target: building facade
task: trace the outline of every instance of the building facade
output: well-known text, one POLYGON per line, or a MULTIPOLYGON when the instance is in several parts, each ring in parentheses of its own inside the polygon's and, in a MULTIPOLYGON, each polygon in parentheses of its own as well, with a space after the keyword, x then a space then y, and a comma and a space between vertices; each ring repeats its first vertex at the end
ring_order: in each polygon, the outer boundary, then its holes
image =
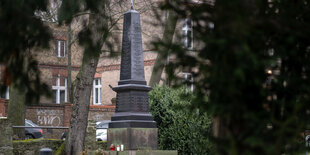
MULTIPOLYGON (((49 107, 42 109, 46 109, 59 106, 69 102, 68 83, 68 44, 71 44, 71 81, 74 81, 79 71, 82 62, 83 52, 83 48, 79 46, 76 40, 77 33, 81 28, 81 23, 77 20, 71 25, 73 42, 69 43, 68 40, 68 26, 58 26, 57 24, 47 23, 53 35, 53 39, 50 43, 50 50, 34 51, 33 53, 39 62, 39 68, 41 72, 42 81, 49 85, 49 87, 53 94, 52 98, 41 97, 39 105, 49 107)), ((113 112, 116 94, 111 88, 112 87, 117 86, 120 74, 120 62, 122 30, 122 17, 123 13, 129 10, 130 6, 126 4, 119 8, 115 8, 120 12, 114 17, 118 20, 111 32, 111 36, 118 39, 113 41, 113 45, 118 53, 116 56, 111 57, 110 51, 105 50, 103 46, 103 52, 100 57, 98 65, 94 77, 92 93, 90 102, 91 108, 95 112, 89 115, 89 118, 97 121, 103 119, 108 119, 112 114, 108 113, 107 117, 100 117, 100 112, 113 112)), ((163 37, 164 20, 170 15, 165 12, 157 11, 160 9, 151 9, 157 7, 160 0, 147 1, 141 0, 135 0, 135 9, 139 11, 141 16, 142 38, 143 45, 144 67, 146 81, 149 82, 157 55, 152 43, 163 37)), ((183 44, 186 49, 193 50, 195 47, 193 36, 193 24, 191 20, 187 18, 185 19, 180 19, 177 25, 174 40, 183 44)), ((193 81, 190 71, 185 72, 179 71, 176 73, 188 80, 193 81)), ((9 99, 9 92, 1 95, 4 101, 9 99)), ((165 82, 165 75, 163 72, 161 84, 165 82)), ((43 122, 38 119, 31 119, 35 122, 43 122)), ((193 86, 189 85, 188 88, 193 91, 193 86)), ((69 124, 60 123, 60 126, 69 124)), ((174 58, 168 58, 167 62, 174 58)), ((49 125, 47 124, 39 124, 40 125, 49 125)))

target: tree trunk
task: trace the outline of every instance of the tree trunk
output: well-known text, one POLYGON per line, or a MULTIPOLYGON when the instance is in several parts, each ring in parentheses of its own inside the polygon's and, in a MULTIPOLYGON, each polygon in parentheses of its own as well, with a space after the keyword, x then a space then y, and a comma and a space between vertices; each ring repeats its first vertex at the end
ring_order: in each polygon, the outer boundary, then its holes
POLYGON ((67 68, 68 74, 68 81, 67 85, 68 87, 67 89, 69 98, 69 102, 72 103, 73 103, 73 99, 72 84, 71 69, 72 71, 71 59, 71 55, 72 35, 71 24, 68 25, 67 34, 67 44, 68 60, 68 64, 67 68))
MULTIPOLYGON (((86 135, 86 130, 88 122, 88 116, 90 100, 91 92, 93 85, 94 74, 95 74, 100 54, 102 46, 107 37, 108 31, 104 31, 108 29, 106 16, 103 15, 98 13, 92 13, 89 17, 89 21, 88 28, 80 37, 80 42, 84 47, 83 60, 81 68, 78 74, 74 83, 75 90, 74 88, 73 108, 70 125, 68 137, 66 143, 66 155, 80 155, 84 148, 84 143, 86 135)), ((103 0, 99 10, 105 12, 105 3, 108 2, 103 0)))
MULTIPOLYGON (((10 98, 8 108, 8 118, 12 124, 12 125, 17 126, 24 126, 25 124, 25 93, 19 90, 15 84, 12 84, 10 87, 10 98)), ((24 128, 20 128, 18 129, 13 129, 13 139, 24 139, 25 137, 25 130, 24 128)))
MULTIPOLYGON (((162 52, 169 52, 170 48, 170 46, 167 47, 160 47, 158 53, 153 69, 149 84, 152 87, 158 84, 159 84, 164 67, 164 66, 166 62, 166 58, 164 58, 164 53, 162 52)), ((173 36, 175 31, 176 25, 178 18, 177 13, 171 10, 168 10, 169 14, 167 20, 165 24, 163 36, 162 41, 165 45, 171 45, 173 40, 173 36)))
POLYGON ((92 88, 93 80, 96 69, 98 63, 99 57, 94 57, 87 59, 83 58, 83 63, 80 71, 76 79, 76 83, 74 95, 74 102, 72 114, 71 119, 70 131, 68 135, 69 135, 66 147, 67 153, 69 155, 78 155, 83 151, 84 147, 84 142, 86 135, 86 129, 88 121, 88 117, 90 98, 92 88))

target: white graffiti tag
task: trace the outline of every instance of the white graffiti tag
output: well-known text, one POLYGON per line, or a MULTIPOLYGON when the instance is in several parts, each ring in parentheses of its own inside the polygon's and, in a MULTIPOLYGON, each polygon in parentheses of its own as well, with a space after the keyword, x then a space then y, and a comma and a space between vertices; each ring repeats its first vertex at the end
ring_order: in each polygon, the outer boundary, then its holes
POLYGON ((63 115, 62 111, 58 110, 39 109, 37 109, 37 122, 39 125, 54 126, 58 126, 62 125, 62 120, 60 119, 64 116, 63 115))
POLYGON ((48 125, 59 126, 61 122, 61 120, 59 116, 38 116, 38 122, 39 124, 48 125))

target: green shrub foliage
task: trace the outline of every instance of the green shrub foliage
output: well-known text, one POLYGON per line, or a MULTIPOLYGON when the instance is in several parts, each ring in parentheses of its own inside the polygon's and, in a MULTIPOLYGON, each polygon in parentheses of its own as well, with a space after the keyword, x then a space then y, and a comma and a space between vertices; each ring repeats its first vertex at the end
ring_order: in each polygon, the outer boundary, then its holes
POLYGON ((156 86, 150 93, 150 110, 157 124, 158 129, 159 133, 158 132, 159 149, 168 150, 178 150, 178 154, 208 154, 211 148, 208 137, 210 133, 211 127, 211 122, 210 118, 206 113, 202 114, 196 109, 188 109, 191 102, 191 94, 185 94, 185 89, 174 89, 164 86, 156 86))

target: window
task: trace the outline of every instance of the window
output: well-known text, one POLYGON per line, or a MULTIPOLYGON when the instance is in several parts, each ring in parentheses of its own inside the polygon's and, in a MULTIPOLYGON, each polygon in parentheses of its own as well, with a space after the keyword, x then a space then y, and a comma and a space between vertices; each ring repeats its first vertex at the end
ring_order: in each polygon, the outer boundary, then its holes
POLYGON ((95 80, 94 78, 93 85, 93 104, 96 105, 101 104, 101 80, 100 78, 96 78, 95 80))
POLYGON ((59 104, 60 103, 67 102, 67 79, 65 77, 61 77, 58 75, 53 77, 53 84, 52 88, 53 94, 53 103, 59 104))
POLYGON ((65 47, 66 43, 65 40, 56 40, 55 45, 56 43, 55 48, 55 55, 58 57, 65 57, 66 51, 66 47, 65 49, 66 45, 65 47))
POLYGON ((6 91, 1 94, 0 93, 0 98, 9 99, 9 87, 7 87, 6 91))
POLYGON ((194 88, 193 82, 193 78, 192 73, 188 73, 184 72, 183 75, 184 75, 184 79, 186 92, 193 92, 194 88))
POLYGON ((183 45, 185 48, 192 49, 193 47, 193 35, 192 20, 190 19, 185 19, 183 20, 182 31, 182 35, 183 45))

